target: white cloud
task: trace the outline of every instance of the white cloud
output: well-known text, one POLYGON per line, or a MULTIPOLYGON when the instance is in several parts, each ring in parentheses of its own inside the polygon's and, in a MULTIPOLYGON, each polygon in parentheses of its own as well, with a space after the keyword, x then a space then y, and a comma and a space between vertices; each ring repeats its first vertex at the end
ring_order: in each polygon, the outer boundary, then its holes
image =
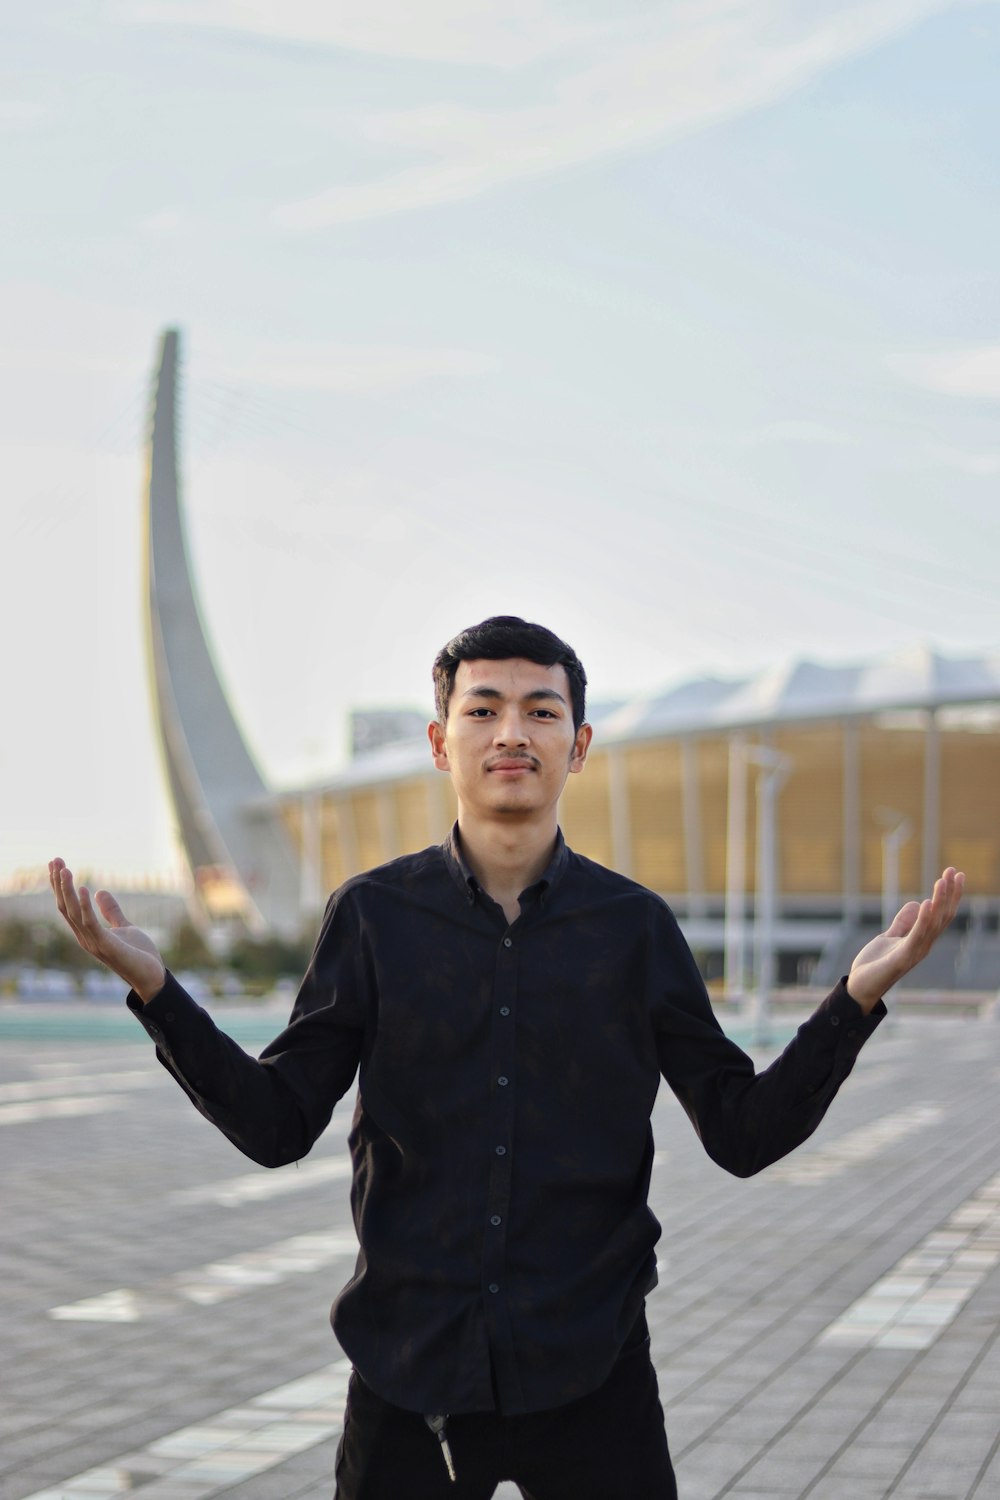
POLYGON ((293 345, 254 348, 238 361, 219 353, 208 359, 206 374, 230 383, 331 392, 375 395, 433 378, 465 378, 489 373, 498 367, 494 357, 463 349, 328 344, 315 346, 293 345))
POLYGON ((751 434, 751 441, 758 443, 775 444, 796 443, 814 445, 849 446, 855 441, 847 432, 824 423, 806 419, 786 419, 767 423, 751 434))
POLYGON ((42 103, 34 100, 10 98, 11 99, 0 99, 0 128, 11 128, 16 129, 39 124, 47 117, 48 111, 42 103))
POLYGON ((145 366, 150 356, 150 326, 141 314, 131 308, 75 295, 40 282, 12 280, 0 285, 0 321, 5 333, 0 345, 0 369, 18 373, 39 370, 64 373, 101 374, 130 373, 145 366))
POLYGON ((908 381, 925 389, 953 396, 985 400, 1000 400, 1000 343, 946 351, 892 354, 887 359, 888 366, 908 381))
POLYGON ((525 88, 541 86, 539 79, 513 75, 509 107, 480 109, 444 103, 398 113, 370 114, 358 122, 365 137, 399 148, 411 161, 415 150, 425 152, 425 160, 367 182, 336 185, 275 209, 275 223, 290 231, 309 231, 464 199, 514 180, 531 177, 682 135, 775 101, 841 61, 872 48, 928 16, 962 0, 835 0, 819 18, 787 0, 705 0, 699 5, 674 5, 603 28, 597 46, 566 48, 545 78, 545 102, 524 102, 525 88))
POLYGON ((165 207, 141 219, 137 226, 140 232, 146 235, 154 237, 168 236, 176 233, 183 227, 184 217, 180 209, 173 207, 165 207))
POLYGON ((1000 473, 1000 450, 987 451, 979 451, 956 448, 948 445, 930 445, 927 450, 929 456, 944 465, 975 477, 991 477, 1000 473))
MULTIPOLYGON (((431 379, 462 379, 486 375, 499 367, 495 356, 464 348, 331 343, 261 343, 231 332, 221 333, 201 326, 193 348, 194 372, 200 377, 235 385, 376 395, 431 379)), ((6 379, 13 390, 26 374, 78 377, 110 376, 144 380, 152 363, 156 330, 138 313, 62 294, 42 285, 21 282, 0 287, 0 319, 7 335, 0 345, 0 392, 6 379)))
POLYGON ((386 56, 496 67, 523 66, 601 35, 608 27, 558 14, 542 0, 446 0, 369 0, 347 5, 326 0, 196 0, 137 0, 127 11, 133 18, 156 23, 208 27, 386 56))

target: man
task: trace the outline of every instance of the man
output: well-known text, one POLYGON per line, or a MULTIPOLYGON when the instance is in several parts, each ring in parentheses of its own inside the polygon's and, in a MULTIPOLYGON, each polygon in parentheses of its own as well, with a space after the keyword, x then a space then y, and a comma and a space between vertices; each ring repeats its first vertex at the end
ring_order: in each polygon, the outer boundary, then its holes
POLYGON ((585 673, 574 652, 547 629, 501 616, 459 634, 435 659, 436 715, 428 730, 435 767, 453 776, 459 818, 447 842, 353 878, 333 895, 288 1027, 255 1062, 220 1032, 168 974, 151 940, 131 926, 110 894, 98 892, 99 913, 60 859, 50 866, 57 903, 82 945, 132 985, 129 1003, 193 1104, 254 1160, 276 1167, 307 1153, 360 1068, 358 1099, 350 1141, 354 1164, 352 1203, 361 1248, 355 1275, 334 1304, 333 1326, 354 1367, 337 1467, 337 1500, 488 1500, 500 1479, 513 1478, 529 1500, 670 1500, 676 1493, 644 1318, 644 1298, 654 1285, 658 1226, 646 1204, 652 1158, 650 1116, 661 1073, 681 1101, 710 1155, 729 1171, 750 1176, 812 1133, 885 1009, 879 997, 925 955, 957 910, 964 877, 947 869, 927 901, 905 905, 769 1069, 755 1077, 752 1061, 721 1033, 694 962, 665 903, 646 889, 569 851, 557 827, 557 803, 568 775, 583 772, 592 732, 585 719, 585 673))

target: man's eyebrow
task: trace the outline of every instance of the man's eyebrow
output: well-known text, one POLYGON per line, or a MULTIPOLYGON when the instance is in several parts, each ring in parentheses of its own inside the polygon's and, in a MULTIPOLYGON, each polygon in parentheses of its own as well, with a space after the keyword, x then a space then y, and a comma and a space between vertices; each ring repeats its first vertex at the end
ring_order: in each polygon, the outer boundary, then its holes
MULTIPOLYGON (((567 707, 565 698, 556 689, 546 688, 538 688, 522 694, 522 701, 531 701, 554 700, 567 707)), ((505 696, 498 688, 486 686, 472 686, 462 693, 462 698, 480 698, 494 700, 502 700, 505 696)))

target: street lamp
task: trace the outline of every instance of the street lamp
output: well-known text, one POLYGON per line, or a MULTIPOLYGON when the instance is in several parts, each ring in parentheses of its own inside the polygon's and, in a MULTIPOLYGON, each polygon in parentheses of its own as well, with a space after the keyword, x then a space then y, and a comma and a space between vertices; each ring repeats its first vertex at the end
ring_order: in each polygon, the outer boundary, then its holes
POLYGON ((900 850, 912 834, 912 821, 903 814, 891 808, 881 807, 875 811, 876 820, 885 828, 881 838, 882 852, 882 931, 888 930, 900 906, 900 850))
POLYGON ((756 881, 754 939, 755 998, 753 1040, 758 1046, 769 1042, 769 1010, 774 977, 777 871, 776 808, 778 795, 791 769, 790 758, 766 745, 752 745, 746 749, 747 760, 759 768, 756 787, 757 815, 756 881))

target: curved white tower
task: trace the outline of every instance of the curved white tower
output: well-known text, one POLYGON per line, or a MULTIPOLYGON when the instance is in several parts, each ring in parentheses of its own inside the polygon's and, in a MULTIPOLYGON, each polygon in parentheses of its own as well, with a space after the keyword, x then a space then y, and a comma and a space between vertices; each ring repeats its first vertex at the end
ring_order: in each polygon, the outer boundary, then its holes
POLYGON ((216 672, 199 614, 185 539, 179 492, 177 424, 179 334, 170 329, 162 336, 153 391, 146 532, 151 679, 160 740, 180 835, 204 912, 212 919, 241 919, 250 930, 295 934, 300 927, 299 876, 290 841, 268 798, 268 790, 245 744, 216 672))

